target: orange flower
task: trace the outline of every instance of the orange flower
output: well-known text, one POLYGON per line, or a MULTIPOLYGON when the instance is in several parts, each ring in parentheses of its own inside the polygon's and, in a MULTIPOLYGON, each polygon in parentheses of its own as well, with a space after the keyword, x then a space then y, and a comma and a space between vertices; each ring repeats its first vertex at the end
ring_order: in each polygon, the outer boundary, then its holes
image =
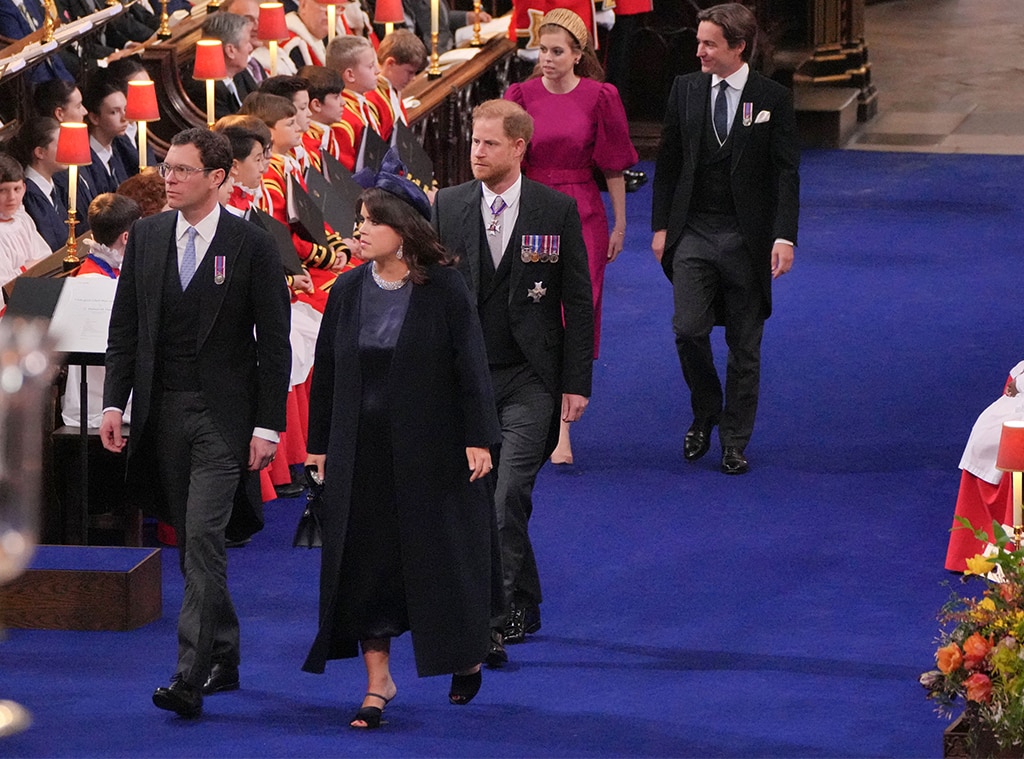
POLYGON ((974 669, 979 667, 991 649, 991 642, 979 633, 973 633, 963 644, 964 661, 965 668, 974 669))
POLYGON ((990 701, 992 692, 992 683, 989 677, 981 673, 976 672, 965 680, 963 684, 966 689, 966 696, 967 700, 982 703, 990 701))
POLYGON ((944 674, 949 674, 959 668, 963 661, 963 655, 956 643, 951 643, 937 650, 936 654, 936 658, 938 669, 944 674))

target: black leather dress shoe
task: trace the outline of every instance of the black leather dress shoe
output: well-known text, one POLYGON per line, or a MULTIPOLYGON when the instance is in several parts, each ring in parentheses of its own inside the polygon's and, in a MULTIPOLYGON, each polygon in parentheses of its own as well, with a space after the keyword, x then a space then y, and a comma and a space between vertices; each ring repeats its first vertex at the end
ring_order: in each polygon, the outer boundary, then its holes
POLYGON ((502 631, 497 629, 492 629, 490 644, 485 660, 486 665, 491 668, 499 668, 509 661, 507 653, 504 648, 502 631))
POLYGON ((161 687, 156 689, 152 698, 154 705, 161 709, 174 712, 183 717, 197 717, 201 714, 203 699, 200 689, 190 685, 175 677, 168 687, 161 687))
POLYGON ((509 610, 503 634, 503 641, 505 645, 519 644, 525 641, 525 619, 526 611, 525 607, 512 603, 509 610))
POLYGON ((647 183, 647 176, 645 172, 641 171, 625 170, 623 174, 626 192, 634 192, 647 183))
POLYGON ((203 695, 210 695, 216 693, 238 690, 240 686, 239 672, 237 667, 218 663, 212 666, 211 673, 202 689, 203 695))
POLYGON ((749 463, 745 457, 742 449, 738 447, 726 446, 723 450, 721 466, 721 471, 726 474, 736 475, 745 473, 749 471, 749 463))
POLYGON ((695 420, 691 425, 684 438, 684 445, 683 449, 684 457, 687 461, 695 461, 701 458, 708 452, 711 442, 711 434, 715 423, 713 421, 695 420))

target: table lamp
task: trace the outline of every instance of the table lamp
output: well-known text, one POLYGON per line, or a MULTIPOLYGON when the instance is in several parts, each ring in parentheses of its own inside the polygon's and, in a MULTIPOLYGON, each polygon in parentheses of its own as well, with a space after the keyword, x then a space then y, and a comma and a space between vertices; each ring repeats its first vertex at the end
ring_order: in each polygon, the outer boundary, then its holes
POLYGON ((281 2, 260 3, 257 30, 257 37, 262 41, 267 42, 270 60, 270 73, 272 77, 277 75, 278 44, 289 37, 289 32, 286 24, 284 6, 281 2))
POLYGON ((374 17, 374 24, 385 24, 385 29, 387 35, 393 32, 395 23, 404 23, 404 13, 401 0, 377 0, 374 17))
POLYGON ((160 120, 160 116, 157 101, 154 82, 150 80, 128 81, 127 100, 125 116, 128 120, 137 122, 138 132, 139 168, 144 169, 147 165, 147 122, 160 120))
POLYGON ((210 39, 202 39, 196 42, 195 61, 193 75, 194 79, 206 81, 207 118, 209 127, 213 125, 216 120, 215 115, 215 104, 214 89, 216 81, 225 79, 227 75, 222 43, 220 40, 210 39))
POLYGON ((69 231, 66 247, 66 256, 63 262, 65 269, 71 269, 79 263, 75 230, 76 225, 78 166, 91 165, 92 161, 88 129, 86 124, 81 122, 61 122, 59 131, 56 158, 57 162, 68 166, 69 175, 68 182, 68 220, 69 231))

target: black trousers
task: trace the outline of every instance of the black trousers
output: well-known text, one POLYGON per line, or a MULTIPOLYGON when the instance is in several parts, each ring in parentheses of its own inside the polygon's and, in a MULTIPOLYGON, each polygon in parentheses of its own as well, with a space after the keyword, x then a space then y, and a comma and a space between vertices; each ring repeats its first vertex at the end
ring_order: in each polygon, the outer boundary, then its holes
MULTIPOLYGON (((528 523, 533 511, 532 493, 538 473, 545 461, 544 453, 553 417, 555 400, 537 374, 526 363, 511 367, 492 368, 491 372, 502 435, 501 447, 496 466, 495 504, 500 542, 506 615, 511 601, 524 605, 539 604, 542 600, 540 579, 528 530, 528 523)), ((492 626, 499 627, 504 624, 504 615, 492 620, 492 626)))
POLYGON ((673 329, 683 375, 691 393, 691 407, 696 420, 718 422, 721 445, 745 448, 752 434, 759 396, 760 348, 763 332, 763 296, 750 255, 739 232, 735 218, 730 216, 707 215, 692 219, 672 254, 674 301, 673 329), (724 395, 713 357, 710 336, 716 322, 724 324, 728 354, 724 395))
POLYGON ((189 684, 199 688, 204 684, 214 663, 237 666, 239 662, 239 623, 227 586, 227 561, 225 531, 232 512, 234 498, 242 473, 238 451, 232 451, 213 421, 200 392, 163 391, 158 407, 157 450, 162 487, 172 509, 185 587, 178 623, 178 661, 176 674, 189 684))

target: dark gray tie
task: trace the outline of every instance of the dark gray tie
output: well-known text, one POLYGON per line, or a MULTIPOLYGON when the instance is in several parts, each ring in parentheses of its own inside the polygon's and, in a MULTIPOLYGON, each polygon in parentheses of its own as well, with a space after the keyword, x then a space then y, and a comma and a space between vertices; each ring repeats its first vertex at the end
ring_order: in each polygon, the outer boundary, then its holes
POLYGON ((719 90, 716 96, 713 113, 713 124, 720 143, 724 143, 728 134, 728 104, 726 94, 728 83, 723 79, 718 86, 719 90))

